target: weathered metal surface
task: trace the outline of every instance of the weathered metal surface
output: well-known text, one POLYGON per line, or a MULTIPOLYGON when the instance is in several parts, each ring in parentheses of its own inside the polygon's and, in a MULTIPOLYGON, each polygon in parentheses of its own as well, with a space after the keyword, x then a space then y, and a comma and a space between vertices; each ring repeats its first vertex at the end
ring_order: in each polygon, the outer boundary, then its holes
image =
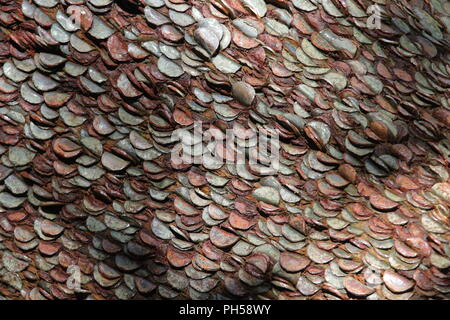
MULTIPOLYGON (((150 0, 0 0, 0 295, 10 299, 220 299, 227 298, 298 299, 448 299, 450 258, 449 101, 449 5, 447 1, 361 0, 214 0, 210 1, 150 0), (238 145, 252 144, 252 139, 272 130, 280 135, 279 167, 272 171, 264 150, 246 154, 259 160, 255 165, 220 164, 205 155, 195 164, 177 163, 171 153, 176 144, 170 137, 180 127, 192 132, 182 137, 195 157, 203 142, 195 135, 194 121, 217 137, 234 128, 238 145)), ((229 160, 237 154, 231 146, 218 149, 229 160)))

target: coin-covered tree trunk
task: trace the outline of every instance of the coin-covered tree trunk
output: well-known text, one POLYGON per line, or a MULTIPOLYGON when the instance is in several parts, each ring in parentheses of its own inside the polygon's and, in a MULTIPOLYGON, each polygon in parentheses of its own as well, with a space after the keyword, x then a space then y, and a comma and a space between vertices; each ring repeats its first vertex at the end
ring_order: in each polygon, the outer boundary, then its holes
POLYGON ((450 237, 450 107, 449 2, 444 0, 90 0, 0 0, 0 298, 37 300, 44 299, 344 299, 449 299, 450 237))

